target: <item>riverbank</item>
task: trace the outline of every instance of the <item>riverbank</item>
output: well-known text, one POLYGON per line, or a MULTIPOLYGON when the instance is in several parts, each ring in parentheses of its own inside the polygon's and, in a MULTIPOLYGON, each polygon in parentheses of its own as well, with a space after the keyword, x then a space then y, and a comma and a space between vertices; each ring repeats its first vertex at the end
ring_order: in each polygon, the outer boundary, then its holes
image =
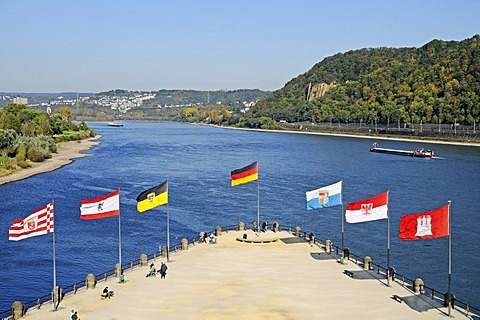
MULTIPOLYGON (((388 287, 385 278, 373 271, 365 271, 351 261, 340 263, 337 255, 327 253, 320 244, 311 245, 302 238, 297 237, 286 231, 275 233, 271 231, 257 235, 248 229, 248 238, 265 237, 278 240, 267 243, 247 243, 238 241, 245 231, 228 231, 217 237, 217 244, 198 243, 187 250, 178 250, 171 253, 169 262, 164 258, 151 259, 145 266, 125 270, 125 283, 118 283, 118 278, 100 279, 94 289, 80 289, 76 294, 68 293, 56 311, 52 311, 52 303, 45 303, 40 309, 32 308, 22 319, 67 319, 72 309, 77 311, 80 319, 204 319, 350 319, 354 317, 361 319, 445 319, 448 311, 443 305, 427 296, 415 294, 397 282, 392 282, 388 287), (168 265, 167 277, 145 277, 152 262, 158 270, 162 261, 168 265), (114 298, 102 300, 100 296, 105 286, 114 292, 114 298), (354 276, 349 278, 343 270, 350 270, 354 276)), ((457 319, 465 318, 456 308, 451 315, 457 319)))
POLYGON ((411 142, 431 143, 436 144, 456 145, 469 146, 480 147, 480 143, 474 142, 448 141, 438 140, 434 140, 427 138, 420 139, 416 138, 407 138, 387 136, 369 136, 356 134, 334 133, 314 132, 310 131, 280 130, 261 129, 243 128, 238 127, 222 126, 212 125, 212 126, 225 129, 244 130, 249 131, 270 132, 281 133, 302 134, 331 136, 348 137, 365 139, 376 140, 406 141, 411 142))
POLYGON ((75 141, 61 142, 57 144, 57 153, 52 153, 52 157, 42 162, 34 162, 30 168, 22 169, 0 178, 0 185, 28 178, 35 175, 55 170, 73 162, 74 159, 90 156, 92 154, 85 154, 81 152, 91 149, 94 146, 100 143, 98 140, 102 136, 98 135, 94 137, 82 140, 75 141))

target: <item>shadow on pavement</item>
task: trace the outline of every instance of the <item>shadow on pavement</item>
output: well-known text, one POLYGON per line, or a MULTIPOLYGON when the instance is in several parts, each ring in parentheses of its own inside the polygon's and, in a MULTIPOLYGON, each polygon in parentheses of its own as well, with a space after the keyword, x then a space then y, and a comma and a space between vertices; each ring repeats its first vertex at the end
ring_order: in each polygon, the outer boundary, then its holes
POLYGON ((423 296, 415 295, 411 295, 413 296, 398 297, 400 296, 394 296, 391 298, 399 302, 404 302, 409 307, 414 310, 418 312, 425 312, 431 309, 438 309, 442 307, 443 307, 443 305, 435 301, 430 299, 423 296))

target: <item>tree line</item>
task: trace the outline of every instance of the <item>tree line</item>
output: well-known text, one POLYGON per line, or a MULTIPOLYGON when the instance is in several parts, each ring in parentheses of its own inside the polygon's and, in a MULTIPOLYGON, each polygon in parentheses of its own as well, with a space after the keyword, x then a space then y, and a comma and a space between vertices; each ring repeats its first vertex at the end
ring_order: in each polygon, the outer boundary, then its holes
POLYGON ((9 104, 0 110, 0 173, 7 174, 14 170, 31 166, 31 162, 41 162, 51 157, 51 153, 57 152, 56 142, 85 139, 84 138, 95 136, 95 132, 82 122, 78 124, 73 121, 70 108, 66 107, 62 107, 52 114, 45 112, 40 112, 20 104, 9 104))

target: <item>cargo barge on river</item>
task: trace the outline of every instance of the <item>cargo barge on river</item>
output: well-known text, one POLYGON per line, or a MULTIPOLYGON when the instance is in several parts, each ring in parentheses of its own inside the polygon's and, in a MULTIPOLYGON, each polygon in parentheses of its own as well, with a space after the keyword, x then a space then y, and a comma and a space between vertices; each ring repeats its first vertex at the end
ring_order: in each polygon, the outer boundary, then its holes
POLYGON ((380 148, 378 144, 374 143, 370 149, 370 152, 372 152, 390 154, 399 155, 403 156, 418 157, 431 158, 435 156, 434 152, 432 150, 428 150, 423 148, 418 148, 412 151, 406 150, 390 149, 384 148, 380 148))

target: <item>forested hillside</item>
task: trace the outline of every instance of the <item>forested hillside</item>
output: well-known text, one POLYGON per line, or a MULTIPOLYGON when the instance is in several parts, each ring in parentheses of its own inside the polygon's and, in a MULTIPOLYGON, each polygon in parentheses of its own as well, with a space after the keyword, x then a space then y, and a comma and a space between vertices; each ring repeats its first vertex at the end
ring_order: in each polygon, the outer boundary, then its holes
POLYGON ((316 123, 324 122, 384 124, 397 123, 431 123, 440 124, 453 123, 469 125, 476 123, 480 120, 480 35, 461 41, 450 41, 434 40, 419 48, 370 48, 340 53, 324 59, 307 72, 291 80, 281 89, 263 99, 240 120, 241 125, 261 127, 260 117, 267 117, 275 121, 284 120, 291 122, 306 121, 316 123))

